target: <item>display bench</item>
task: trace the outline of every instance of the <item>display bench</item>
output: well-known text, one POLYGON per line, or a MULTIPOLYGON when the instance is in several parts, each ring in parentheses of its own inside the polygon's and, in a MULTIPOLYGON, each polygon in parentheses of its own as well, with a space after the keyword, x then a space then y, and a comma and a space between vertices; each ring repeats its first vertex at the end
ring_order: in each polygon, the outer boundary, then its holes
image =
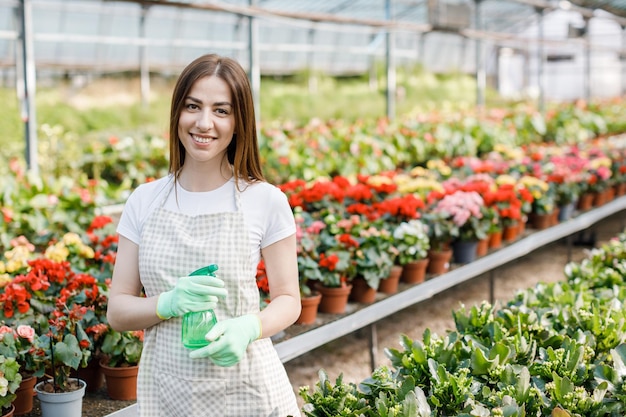
MULTIPOLYGON (((539 248, 567 237, 568 245, 572 245, 571 238, 574 234, 590 228, 596 223, 619 212, 626 210, 626 196, 622 196, 604 205, 577 215, 571 219, 541 231, 528 231, 526 235, 513 243, 496 250, 468 264, 459 266, 454 265, 449 272, 431 278, 420 284, 402 286, 399 292, 393 295, 381 295, 377 301, 369 305, 350 304, 345 314, 335 315, 327 314, 321 315, 320 323, 306 326, 292 325, 284 332, 274 338, 274 344, 282 363, 287 362, 334 340, 365 328, 369 329, 369 345, 371 366, 374 370, 376 363, 376 322, 399 311, 434 297, 448 289, 486 273, 490 274, 491 281, 489 298, 493 303, 494 291, 494 273, 497 268, 526 255, 539 248)), ((137 415, 136 403, 109 415, 106 417, 129 417, 137 415)))
POLYGON ((599 221, 626 209, 626 196, 621 196, 608 203, 583 213, 578 213, 571 219, 540 231, 529 230, 522 238, 460 267, 454 264, 450 271, 427 280, 422 283, 409 286, 395 294, 386 296, 371 304, 358 307, 352 306, 353 310, 341 315, 323 315, 321 325, 300 326, 296 325, 290 327, 278 338, 274 338, 275 347, 283 363, 284 363, 334 340, 369 326, 369 341, 371 365, 375 369, 376 335, 376 322, 401 310, 429 299, 450 288, 486 273, 490 274, 490 291, 489 298, 493 304, 494 292, 494 272, 499 267, 528 254, 537 249, 554 242, 566 238, 571 252, 572 236, 591 227, 599 221), (334 316, 330 320, 328 316, 334 316))

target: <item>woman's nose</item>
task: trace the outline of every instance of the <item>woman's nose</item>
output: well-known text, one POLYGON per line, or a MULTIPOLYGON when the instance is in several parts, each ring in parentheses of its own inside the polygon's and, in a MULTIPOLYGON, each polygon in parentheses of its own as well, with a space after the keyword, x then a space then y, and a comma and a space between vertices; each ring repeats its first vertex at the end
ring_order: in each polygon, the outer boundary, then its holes
POLYGON ((202 111, 198 113, 198 117, 196 121, 196 127, 202 131, 207 131, 213 126, 213 122, 211 118, 211 115, 209 111, 202 111))

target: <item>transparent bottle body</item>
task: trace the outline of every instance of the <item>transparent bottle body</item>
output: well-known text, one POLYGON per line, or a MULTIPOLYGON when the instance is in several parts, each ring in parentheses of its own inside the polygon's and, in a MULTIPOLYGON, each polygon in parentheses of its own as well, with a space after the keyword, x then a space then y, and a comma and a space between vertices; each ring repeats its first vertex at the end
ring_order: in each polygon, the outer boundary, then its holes
MULTIPOLYGON (((192 312, 184 314, 182 322, 182 343, 186 348, 195 349, 206 346, 210 343, 204 337, 218 321, 213 310, 206 310, 208 311, 192 312)), ((211 263, 211 265, 201 268, 191 273, 190 275, 205 275, 214 276, 214 273, 217 269, 217 265, 211 263)))

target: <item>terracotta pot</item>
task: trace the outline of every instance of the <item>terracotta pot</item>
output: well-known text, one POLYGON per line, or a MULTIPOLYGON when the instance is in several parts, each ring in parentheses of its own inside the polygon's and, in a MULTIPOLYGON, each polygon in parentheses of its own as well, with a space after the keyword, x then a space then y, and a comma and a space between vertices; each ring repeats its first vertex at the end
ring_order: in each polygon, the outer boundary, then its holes
POLYGON ((321 285, 316 288, 322 295, 320 303, 318 307, 318 311, 323 313, 338 314, 345 313, 348 301, 348 298, 352 289, 352 284, 348 284, 341 287, 326 287, 321 285))
POLYGON ((585 193, 583 193, 579 198, 577 208, 582 211, 584 211, 588 210, 592 208, 594 203, 594 194, 589 192, 585 193))
POLYGON ((529 219, 531 226, 535 229, 542 230, 547 228, 551 226, 553 217, 552 213, 544 214, 533 213, 530 214, 530 219, 529 219))
POLYGON ((450 266, 450 261, 453 253, 452 249, 448 249, 443 251, 429 251, 428 254, 429 263, 428 265, 427 272, 434 274, 440 274, 444 273, 448 271, 450 266))
POLYGON ((615 198, 616 195, 614 187, 608 187, 605 191, 605 198, 607 203, 611 201, 615 198))
POLYGON ((626 194, 626 181, 625 183, 621 183, 617 184, 614 186, 615 190, 615 195, 618 196, 622 196, 626 194))
POLYGON ((322 293, 317 292, 307 297, 301 297, 301 312, 299 317, 294 324, 306 325, 314 323, 317 317, 318 308, 322 297, 322 293))
POLYGON ((14 407, 15 405, 14 415, 20 415, 27 414, 31 412, 33 407, 33 398, 35 394, 34 387, 37 382, 37 378, 33 376, 23 378, 16 392, 17 396, 13 402, 14 407))
POLYGON ((477 240, 468 241, 458 240, 453 243, 453 256, 454 262, 462 264, 470 263, 476 259, 476 255, 478 243, 477 240))
POLYGON ((490 233, 488 239, 488 248, 492 248, 495 249, 500 247, 502 243, 503 235, 503 230, 501 230, 490 233))
POLYGON ((107 393, 110 398, 114 400, 136 400, 137 396, 137 377, 139 366, 117 367, 110 367, 104 363, 104 359, 100 363, 101 368, 105 378, 107 393))
POLYGON ((482 239, 478 241, 478 244, 476 248, 476 256, 479 257, 486 255, 488 253, 489 245, 489 237, 484 238, 486 239, 482 239))
POLYGON ((374 302, 377 290, 378 289, 370 287, 366 280, 362 277, 355 277, 352 281, 353 286, 349 296, 349 300, 365 304, 370 304, 374 302))
POLYGON ((394 265, 391 270, 389 276, 386 278, 381 280, 378 289, 379 292, 386 294, 394 294, 397 292, 400 279, 403 271, 403 267, 399 265, 394 265))
POLYGON ((93 393, 98 392, 104 385, 104 376, 102 373, 100 366, 100 358, 93 357, 88 363, 86 367, 71 371, 70 374, 71 377, 78 378, 82 380, 87 384, 86 388, 86 392, 93 393))
POLYGON ((401 280, 406 283, 413 284, 421 283, 425 280, 427 268, 429 264, 430 260, 427 258, 415 261, 414 261, 404 265, 402 271, 401 280))
POLYGON ((519 224, 522 222, 519 222, 514 224, 506 226, 503 227, 502 235, 502 239, 506 242, 510 242, 514 241, 517 237, 519 233, 520 229, 520 228, 519 224))
POLYGON ((558 217, 560 212, 560 208, 559 207, 555 207, 553 211, 549 214, 551 215, 550 221, 550 225, 553 226, 558 224, 559 222, 558 217))
POLYGON ((593 195, 593 206, 598 207, 604 205, 606 202, 606 192, 604 191, 600 191, 598 192, 594 192, 593 195))

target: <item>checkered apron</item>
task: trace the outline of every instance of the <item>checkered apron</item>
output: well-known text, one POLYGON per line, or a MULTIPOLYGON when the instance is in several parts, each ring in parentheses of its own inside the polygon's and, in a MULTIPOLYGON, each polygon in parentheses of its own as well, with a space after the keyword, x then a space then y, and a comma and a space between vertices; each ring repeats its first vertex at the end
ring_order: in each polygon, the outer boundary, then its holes
MULTIPOLYGON (((189 351, 181 343, 181 318, 171 318, 146 330, 138 380, 137 399, 139 416, 186 417, 253 417, 268 416, 275 417, 300 416, 295 395, 284 368, 269 338, 261 339, 250 344, 241 362, 231 367, 218 367, 208 359, 189 359, 189 351)), ((219 265, 217 276, 223 280, 228 291, 227 299, 219 301, 215 313, 219 321, 259 311, 259 294, 256 284, 256 266, 251 263, 249 235, 241 208, 240 193, 235 190, 237 211, 193 216, 170 211, 163 207, 166 197, 144 225, 139 253, 140 276, 147 296, 153 296, 173 288, 178 278, 210 263, 219 265)))

